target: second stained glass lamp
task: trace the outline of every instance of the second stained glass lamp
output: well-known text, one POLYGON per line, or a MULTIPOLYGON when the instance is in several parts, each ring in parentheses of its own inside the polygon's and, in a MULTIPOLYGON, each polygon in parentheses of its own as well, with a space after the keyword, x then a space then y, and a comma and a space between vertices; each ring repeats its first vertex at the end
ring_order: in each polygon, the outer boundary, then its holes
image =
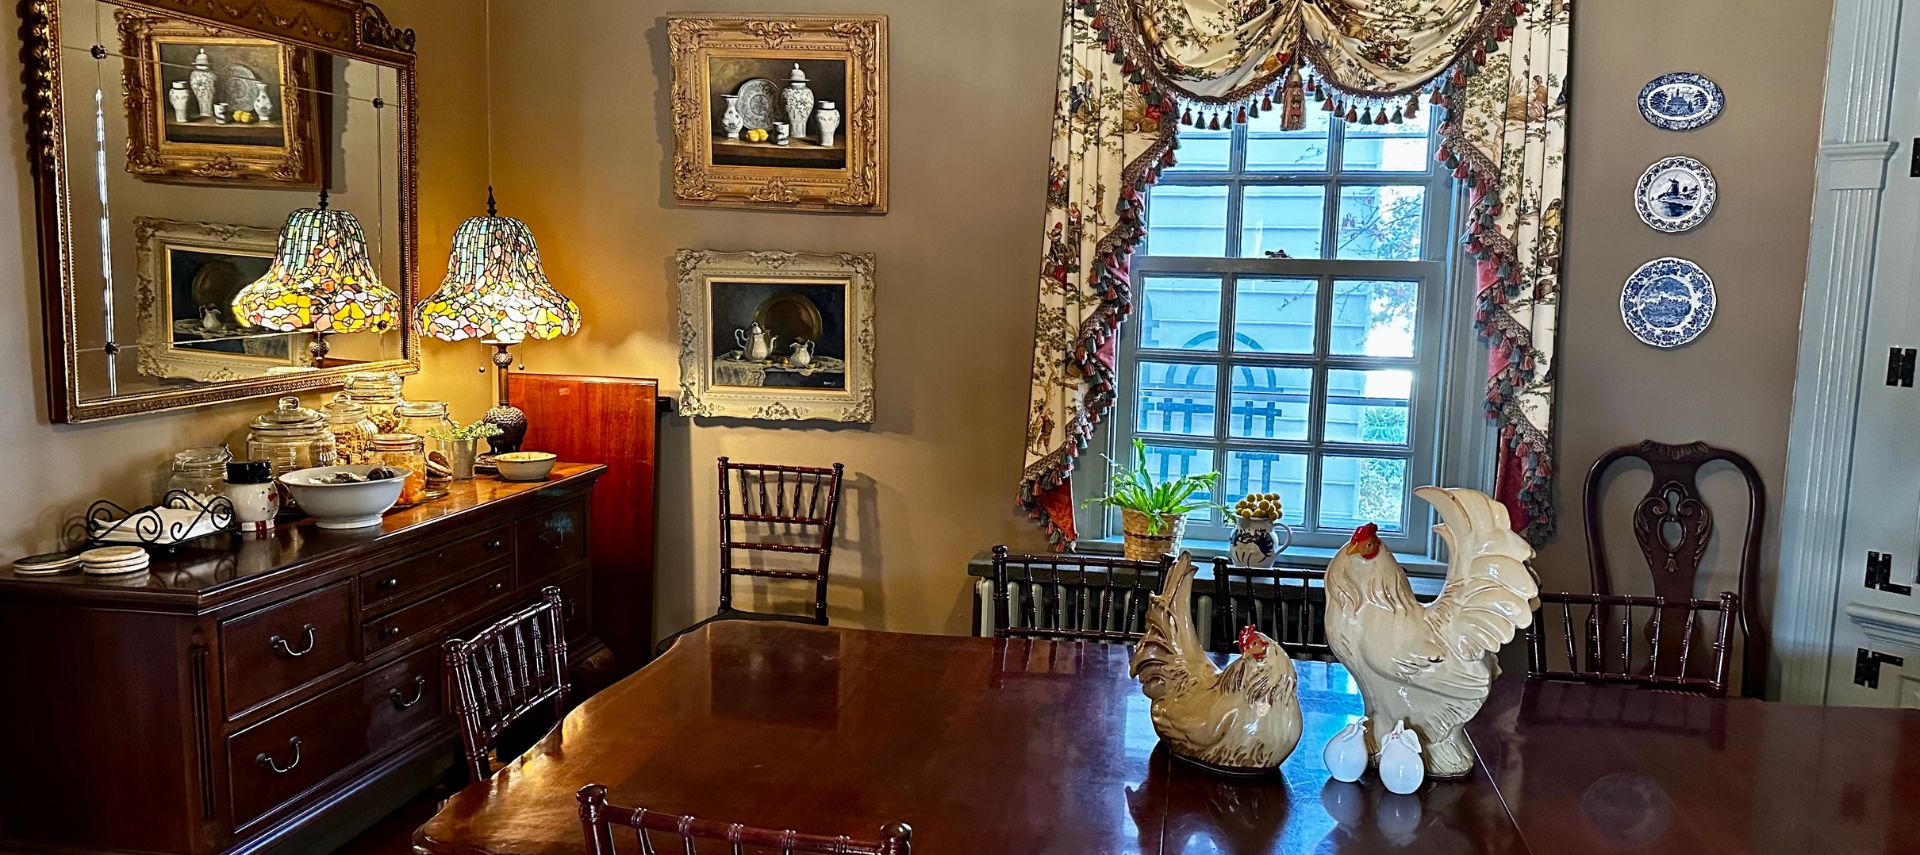
POLYGON ((554 288, 545 275, 533 234, 521 220, 498 215, 493 193, 489 187, 488 215, 464 220, 453 236, 447 274, 440 288, 420 304, 419 316, 421 332, 445 341, 478 340, 495 348, 492 360, 497 370, 497 404, 483 419, 500 427, 503 433, 488 440, 493 454, 517 451, 527 432, 526 415, 509 402, 507 372, 512 360, 507 348, 528 339, 548 340, 578 332, 583 321, 577 304, 554 288))
POLYGON ((330 209, 324 190, 317 207, 293 210, 279 235, 275 255, 265 275, 241 289, 232 300, 233 313, 241 325, 285 332, 310 331, 314 336, 308 347, 317 366, 329 351, 326 335, 362 332, 383 333, 395 327, 399 297, 381 283, 369 254, 364 232, 357 218, 347 211, 330 209))

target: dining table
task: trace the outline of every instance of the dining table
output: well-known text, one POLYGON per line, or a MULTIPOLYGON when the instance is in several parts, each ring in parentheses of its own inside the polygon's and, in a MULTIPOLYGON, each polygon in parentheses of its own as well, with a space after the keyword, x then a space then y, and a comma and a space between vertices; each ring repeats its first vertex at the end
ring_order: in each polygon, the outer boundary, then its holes
MULTIPOLYGON (((433 855, 557 855, 585 850, 576 794, 585 784, 604 784, 615 805, 770 828, 871 838, 896 821, 911 825, 914 855, 1169 853, 1920 853, 1920 711, 1803 706, 1503 675, 1468 729, 1479 762, 1464 778, 1428 781, 1411 795, 1392 794, 1370 773, 1354 784, 1331 780, 1321 756, 1328 739, 1365 712, 1355 681, 1337 662, 1296 662, 1304 736, 1277 771, 1253 777, 1224 776, 1173 757, 1154 733, 1148 702, 1128 673, 1129 647, 1082 642, 920 635, 774 622, 721 621, 681 638, 663 656, 581 703, 520 757, 457 793, 414 836, 415 850, 433 855)), ((678 853, 680 843, 655 834, 655 845, 678 853)))

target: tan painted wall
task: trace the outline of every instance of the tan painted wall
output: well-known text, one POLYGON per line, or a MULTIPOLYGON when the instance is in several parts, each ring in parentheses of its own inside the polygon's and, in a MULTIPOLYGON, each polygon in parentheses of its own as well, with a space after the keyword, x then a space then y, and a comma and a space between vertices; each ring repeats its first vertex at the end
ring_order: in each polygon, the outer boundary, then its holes
MULTIPOLYGON (((106 497, 125 503, 149 501, 173 450, 243 437, 246 421, 270 405, 268 399, 79 426, 51 425, 47 420, 38 258, 33 191, 17 90, 0 120, 0 147, 10 166, 0 173, 0 196, 10 201, 0 211, 0 269, 10 284, 0 289, 0 363, 10 367, 0 378, 0 459, 5 462, 5 489, 0 490, 0 558, 10 558, 55 547, 62 520, 80 513, 92 499, 106 497)), ((462 217, 479 212, 484 202, 483 90, 472 83, 483 74, 482 15, 448 15, 445 9, 477 10, 479 5, 465 0, 387 0, 381 4, 395 23, 418 29, 422 99, 420 196, 423 286, 437 286, 452 231, 462 217)), ((435 343, 426 349, 426 371, 468 379, 483 361, 477 352, 435 343)), ((20 80, 18 51, 6 52, 6 80, 20 80)))
POLYGON ((547 2, 495 0, 495 154, 502 209, 533 225, 551 278, 582 305, 588 325, 580 337, 521 348, 530 370, 658 377, 667 388, 679 387, 669 258, 676 248, 873 252, 877 255, 877 420, 869 428, 693 423, 675 415, 661 421, 657 627, 668 632, 712 611, 717 598, 715 457, 798 464, 847 463, 849 474, 831 597, 835 623, 927 632, 963 632, 971 606, 962 566, 975 551, 1002 540, 1042 545, 1012 509, 1021 462, 1020 438, 1046 162, 1059 3, 1028 0, 874 2, 859 0, 770 0, 745 5, 729 0, 575 0, 561 15, 547 2), (747 8, 772 12, 884 12, 891 16, 892 213, 875 217, 683 208, 672 203, 667 179, 671 155, 664 15, 669 11, 738 11, 747 8))
MULTIPOLYGON (((1753 460, 1766 482, 1769 511, 1761 567, 1773 579, 1801 296, 1807 256, 1816 147, 1831 5, 1827 0, 1686 0, 1587 0, 1576 11, 1570 193, 1560 370, 1559 489, 1562 533, 1537 563, 1550 585, 1584 591, 1587 578, 1581 488, 1587 466, 1608 448, 1647 437, 1669 442, 1703 441, 1737 450, 1753 460), (1686 348, 1666 353, 1633 340, 1618 318, 1620 284, 1639 264, 1662 255, 1678 255, 1700 263, 1714 279, 1720 302, 1710 330, 1686 348), (1631 190, 1647 164, 1676 152, 1701 158, 1715 173, 1721 199, 1711 218, 1695 231, 1675 237, 1656 233, 1640 222, 1631 205, 1631 190), (1669 70, 1698 70, 1722 83, 1729 105, 1717 123, 1690 133, 1661 132, 1638 119, 1635 98, 1643 83, 1669 70)), ((1626 518, 1650 484, 1644 468, 1611 478, 1605 504, 1615 580, 1648 587, 1626 518)), ((1719 531, 1735 536, 1745 522, 1739 480, 1723 467, 1705 479, 1710 502, 1722 510, 1719 531)), ((1710 556, 1715 572, 1702 587, 1706 592, 1732 588, 1737 545, 1723 542, 1710 556)))

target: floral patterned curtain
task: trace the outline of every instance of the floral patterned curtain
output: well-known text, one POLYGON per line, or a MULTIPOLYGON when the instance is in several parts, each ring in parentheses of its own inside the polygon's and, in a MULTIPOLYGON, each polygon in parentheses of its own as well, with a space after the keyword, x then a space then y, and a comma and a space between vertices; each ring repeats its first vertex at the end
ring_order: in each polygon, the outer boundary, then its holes
POLYGON ((1064 17, 1024 472, 1019 501, 1030 516, 1044 524, 1056 548, 1069 548, 1075 537, 1069 477, 1095 426, 1115 402, 1114 341, 1131 304, 1127 259, 1145 231, 1139 212, 1147 187, 1173 159, 1178 125, 1218 128, 1280 108, 1282 128, 1303 128, 1309 99, 1353 123, 1386 124, 1416 116, 1424 100, 1449 106, 1440 158, 1472 187, 1472 219, 1464 241, 1478 268, 1479 325, 1493 345, 1487 411, 1500 422, 1503 446, 1496 487, 1519 529, 1537 541, 1551 535, 1551 359, 1556 307, 1565 142, 1565 85, 1571 0, 1068 0, 1064 17))

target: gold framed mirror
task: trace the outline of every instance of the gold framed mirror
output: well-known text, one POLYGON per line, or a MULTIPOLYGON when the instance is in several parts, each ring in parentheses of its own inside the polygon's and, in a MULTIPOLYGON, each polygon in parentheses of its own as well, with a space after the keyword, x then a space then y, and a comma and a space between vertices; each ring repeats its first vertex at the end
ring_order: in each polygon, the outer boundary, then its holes
POLYGON ((376 6, 356 0, 253 0, 245 5, 196 0, 32 0, 24 5, 31 160, 35 176, 50 417, 59 422, 82 422, 337 386, 353 371, 415 372, 420 364, 413 310, 417 298, 416 97, 413 31, 394 27, 376 6))

